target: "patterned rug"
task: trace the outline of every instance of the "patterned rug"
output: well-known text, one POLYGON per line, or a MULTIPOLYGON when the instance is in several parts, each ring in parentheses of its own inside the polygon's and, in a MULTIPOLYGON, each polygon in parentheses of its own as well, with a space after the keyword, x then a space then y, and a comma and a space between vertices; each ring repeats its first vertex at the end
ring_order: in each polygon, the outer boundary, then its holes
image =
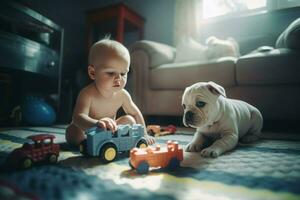
MULTIPOLYGON (((30 199, 68 199, 73 200, 80 199, 111 199, 143 199, 156 200, 175 199, 180 200, 193 199, 211 199, 215 200, 236 199, 300 199, 300 140, 278 140, 264 139, 250 145, 239 145, 236 149, 216 158, 203 158, 197 153, 184 153, 184 158, 179 169, 173 172, 157 168, 146 175, 140 175, 129 168, 127 154, 119 154, 117 160, 109 164, 102 164, 98 158, 85 158, 76 150, 66 145, 64 137, 65 126, 55 126, 53 127, 26 127, 15 129, 0 129, 0 163, 2 167, 0 175, 0 199, 15 199, 19 198, 30 199), (56 136, 55 142, 61 145, 58 165, 39 165, 27 170, 12 170, 5 167, 7 155, 15 148, 19 147, 26 141, 26 137, 37 133, 50 133, 56 136)), ((177 140, 182 148, 191 140, 192 136, 179 130, 175 135, 158 137, 156 142, 163 146, 167 140, 177 140)))

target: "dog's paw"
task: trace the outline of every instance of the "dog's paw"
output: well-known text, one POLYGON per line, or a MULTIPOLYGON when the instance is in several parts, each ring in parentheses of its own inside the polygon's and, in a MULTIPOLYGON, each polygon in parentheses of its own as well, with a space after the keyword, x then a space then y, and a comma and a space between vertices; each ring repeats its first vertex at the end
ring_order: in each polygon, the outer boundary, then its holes
POLYGON ((186 147, 185 151, 188 152, 200 152, 202 149, 202 143, 190 142, 192 143, 189 143, 186 147))
POLYGON ((218 149, 209 147, 207 148, 206 148, 201 151, 201 156, 206 157, 218 157, 222 153, 220 149, 218 149))

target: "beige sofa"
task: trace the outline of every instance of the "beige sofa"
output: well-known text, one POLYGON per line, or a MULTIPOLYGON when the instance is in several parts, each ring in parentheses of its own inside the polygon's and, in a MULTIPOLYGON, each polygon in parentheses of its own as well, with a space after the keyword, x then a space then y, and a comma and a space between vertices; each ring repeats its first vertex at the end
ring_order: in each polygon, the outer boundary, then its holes
MULTIPOLYGON (((134 100, 141 109, 144 115, 182 116, 183 111, 181 105, 181 98, 185 87, 200 81, 213 81, 221 85, 226 89, 227 97, 244 100, 257 107, 262 112, 264 119, 279 120, 296 120, 300 119, 300 53, 296 46, 290 49, 288 45, 283 46, 281 41, 277 41, 277 46, 281 48, 268 50, 264 49, 258 50, 250 54, 237 58, 225 57, 205 63, 195 62, 173 63, 176 53, 176 48, 156 42, 143 40, 133 44, 130 49, 132 59, 131 64, 133 87, 132 95, 134 100)), ((291 42, 294 46, 296 42, 291 42)))

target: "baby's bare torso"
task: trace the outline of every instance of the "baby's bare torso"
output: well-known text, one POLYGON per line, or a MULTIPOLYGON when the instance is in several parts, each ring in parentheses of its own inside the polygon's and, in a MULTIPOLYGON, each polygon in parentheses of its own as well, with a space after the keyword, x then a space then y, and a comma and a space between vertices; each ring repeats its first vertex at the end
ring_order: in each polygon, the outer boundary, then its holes
POLYGON ((85 89, 90 90, 89 93, 91 94, 90 99, 91 101, 88 115, 92 118, 96 119, 100 119, 105 117, 109 117, 113 119, 115 119, 116 114, 118 110, 122 105, 123 101, 123 90, 120 91, 109 97, 105 97, 98 92, 96 88, 92 86, 89 86, 85 89))

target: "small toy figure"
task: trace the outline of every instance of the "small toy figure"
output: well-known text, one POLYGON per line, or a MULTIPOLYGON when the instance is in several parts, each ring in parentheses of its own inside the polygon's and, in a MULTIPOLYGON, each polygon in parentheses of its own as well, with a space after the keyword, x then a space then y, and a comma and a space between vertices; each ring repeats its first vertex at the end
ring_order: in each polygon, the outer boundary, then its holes
POLYGON ((139 124, 134 124, 132 125, 119 125, 117 131, 113 133, 111 130, 105 130, 98 127, 94 127, 86 131, 87 139, 80 143, 80 151, 83 155, 88 156, 99 156, 102 161, 106 163, 111 162, 117 158, 117 152, 128 151, 135 147, 140 148, 144 148, 148 146, 145 138, 143 137, 144 133, 144 127, 139 124))
POLYGON ((29 143, 24 143, 22 147, 16 149, 11 152, 7 159, 9 165, 17 167, 24 169, 27 169, 31 167, 35 162, 39 162, 46 161, 51 164, 53 164, 57 162, 59 154, 60 147, 59 144, 54 144, 53 141, 55 138, 55 136, 50 134, 39 134, 37 135, 32 135, 27 137, 27 139, 29 139, 33 142, 29 143))
POLYGON ((149 147, 142 149, 135 148, 130 151, 130 156, 129 165, 130 165, 132 169, 136 169, 138 174, 144 174, 148 173, 149 169, 149 167, 155 167, 166 168, 170 170, 174 170, 180 166, 180 161, 184 160, 183 159, 183 150, 180 146, 179 148, 178 142, 176 142, 168 141, 167 144, 166 148, 161 149, 159 145, 155 147, 149 147))
POLYGON ((160 136, 168 135, 173 134, 175 134, 176 130, 177 130, 175 126, 173 125, 169 125, 166 127, 162 128, 161 126, 157 125, 148 125, 147 127, 147 131, 149 135, 157 137, 160 136))

